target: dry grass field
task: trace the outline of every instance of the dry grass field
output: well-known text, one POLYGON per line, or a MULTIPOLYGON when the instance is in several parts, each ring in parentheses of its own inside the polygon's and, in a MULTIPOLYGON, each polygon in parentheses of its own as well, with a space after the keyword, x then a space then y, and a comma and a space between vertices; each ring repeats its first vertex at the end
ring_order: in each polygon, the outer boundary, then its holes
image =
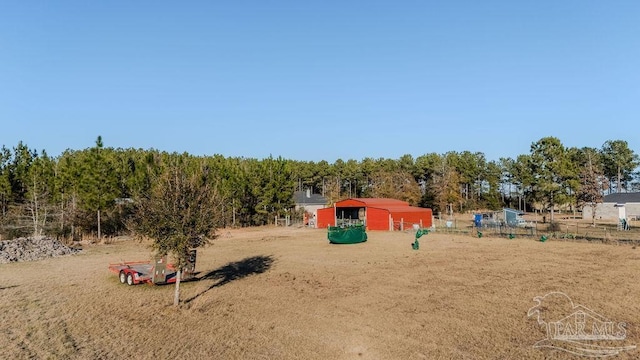
MULTIPOLYGON (((123 285, 106 268, 111 261, 146 259, 151 255, 146 244, 122 239, 107 245, 87 245, 81 254, 39 261, 0 265, 0 359, 457 359, 578 359, 583 357, 548 348, 534 348, 534 344, 546 337, 545 329, 527 312, 537 304, 532 299, 554 291, 566 293, 575 302, 617 323, 625 322, 626 339, 607 343, 612 347, 640 345, 640 250, 633 246, 553 240, 542 242, 529 238, 474 237, 461 234, 431 233, 420 239, 420 249, 413 251, 410 245, 415 236, 410 232, 369 232, 368 242, 354 245, 330 245, 323 230, 272 227, 224 231, 214 244, 198 251, 199 280, 181 284, 183 305, 171 307, 174 286, 123 285)), ((640 359, 640 350, 634 348, 611 358, 640 359)), ((553 303, 540 307, 541 311, 553 311, 553 303)))

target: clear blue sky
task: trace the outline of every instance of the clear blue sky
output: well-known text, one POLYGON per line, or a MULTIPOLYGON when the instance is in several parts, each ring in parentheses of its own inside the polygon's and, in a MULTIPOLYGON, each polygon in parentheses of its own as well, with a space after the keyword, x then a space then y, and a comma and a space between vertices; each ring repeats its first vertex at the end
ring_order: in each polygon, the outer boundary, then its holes
POLYGON ((262 1, 4 1, 0 10, 0 145, 14 147, 19 141, 55 156, 65 150, 91 147, 100 134, 108 147, 155 149, 205 155, 215 154, 262 158, 270 155, 299 160, 386 158, 464 150, 484 152, 489 160, 529 153, 531 143, 545 136, 556 136, 567 146, 600 148, 606 140, 625 140, 637 154, 640 147, 640 1, 512 1, 262 1))

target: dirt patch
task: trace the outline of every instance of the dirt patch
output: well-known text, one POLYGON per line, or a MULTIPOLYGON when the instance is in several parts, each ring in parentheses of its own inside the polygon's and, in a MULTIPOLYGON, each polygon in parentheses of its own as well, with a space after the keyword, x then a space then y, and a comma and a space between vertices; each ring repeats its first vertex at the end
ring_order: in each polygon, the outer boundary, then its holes
POLYGON ((34 237, 30 238, 20 238, 12 240, 0 241, 0 264, 24 261, 35 261, 53 257, 68 255, 82 251, 79 249, 69 247, 54 239, 45 237, 34 237))

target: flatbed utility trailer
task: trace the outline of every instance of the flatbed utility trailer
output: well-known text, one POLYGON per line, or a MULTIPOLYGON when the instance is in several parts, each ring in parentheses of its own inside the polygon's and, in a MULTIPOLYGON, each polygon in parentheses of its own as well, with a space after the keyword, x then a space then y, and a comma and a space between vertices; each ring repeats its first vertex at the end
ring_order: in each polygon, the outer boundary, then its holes
MULTIPOLYGON (((175 283, 177 272, 174 265, 167 263, 167 255, 160 257, 156 257, 153 261, 132 261, 116 263, 111 263, 108 267, 111 272, 118 274, 120 283, 130 285, 134 285, 142 283, 163 284, 175 283)), ((191 250, 189 254, 188 263, 181 276, 181 281, 191 279, 195 274, 196 254, 196 250, 191 250)))

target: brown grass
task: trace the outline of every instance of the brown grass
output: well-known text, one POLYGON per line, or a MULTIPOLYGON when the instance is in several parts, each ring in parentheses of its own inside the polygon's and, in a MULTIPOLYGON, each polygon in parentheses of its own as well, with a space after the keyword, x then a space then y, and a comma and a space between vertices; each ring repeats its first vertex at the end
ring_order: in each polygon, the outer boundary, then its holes
MULTIPOLYGON (((414 240, 412 232, 369 232, 369 242, 353 245, 329 245, 325 230, 290 228, 260 228, 226 231, 214 244, 198 252, 198 266, 201 280, 182 284, 182 306, 172 307, 173 286, 123 285, 107 269, 107 263, 148 258, 150 251, 143 243, 119 240, 109 245, 89 245, 82 254, 37 262, 0 265, 0 358, 23 359, 168 359, 173 358, 210 359, 578 359, 560 351, 535 349, 532 345, 546 336, 542 327, 526 313, 535 304, 532 299, 552 291, 564 292, 577 302, 614 321, 628 323, 626 345, 640 345, 640 316, 637 300, 640 296, 640 249, 596 243, 549 241, 544 243, 524 238, 513 239, 432 233, 420 239, 420 250, 414 251, 409 244, 414 240)), ((616 358, 639 358, 640 352, 635 349, 616 358)))

